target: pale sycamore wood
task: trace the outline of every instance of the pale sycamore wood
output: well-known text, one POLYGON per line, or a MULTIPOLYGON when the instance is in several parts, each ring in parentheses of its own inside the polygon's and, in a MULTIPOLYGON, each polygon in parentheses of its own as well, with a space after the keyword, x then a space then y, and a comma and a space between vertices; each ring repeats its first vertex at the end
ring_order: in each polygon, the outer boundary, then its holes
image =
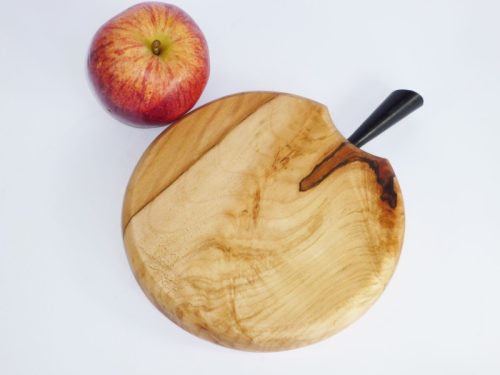
POLYGON ((130 265, 143 290, 158 308, 175 323, 194 334, 222 345, 245 350, 268 351, 288 349, 310 344, 333 334, 355 320, 367 310, 381 294, 395 269, 403 240, 404 216, 400 189, 388 161, 368 154, 349 144, 333 125, 326 107, 311 100, 287 94, 257 92, 238 94, 217 100, 193 112, 162 133, 146 151, 136 168, 128 186, 123 209, 123 234, 130 265))

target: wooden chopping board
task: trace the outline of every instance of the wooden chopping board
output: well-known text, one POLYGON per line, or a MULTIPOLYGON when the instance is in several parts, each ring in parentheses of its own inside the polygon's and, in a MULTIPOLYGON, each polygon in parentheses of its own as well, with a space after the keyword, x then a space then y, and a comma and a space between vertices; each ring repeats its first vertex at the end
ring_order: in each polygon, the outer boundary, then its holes
POLYGON ((234 95, 217 100, 196 110, 163 132, 144 153, 129 182, 123 208, 123 234, 130 265, 143 290, 155 305, 174 322, 191 333, 219 344, 244 350, 271 351, 300 347, 330 336, 354 321, 368 309, 381 294, 395 269, 403 240, 404 214, 400 189, 388 160, 368 154, 348 142, 336 129, 325 106, 302 97, 272 92, 252 92, 234 95))

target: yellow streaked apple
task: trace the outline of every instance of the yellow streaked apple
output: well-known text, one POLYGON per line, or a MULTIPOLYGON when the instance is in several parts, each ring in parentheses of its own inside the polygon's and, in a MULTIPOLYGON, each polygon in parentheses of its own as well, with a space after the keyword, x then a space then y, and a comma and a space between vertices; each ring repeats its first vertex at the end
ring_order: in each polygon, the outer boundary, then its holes
POLYGON ((99 97, 109 111, 124 122, 135 125, 164 125, 176 120, 192 108, 199 98, 207 82, 209 75, 209 55, 206 41, 200 29, 187 13, 173 5, 155 2, 147 2, 135 5, 111 19, 98 30, 92 41, 88 61, 88 66, 90 78, 99 97))

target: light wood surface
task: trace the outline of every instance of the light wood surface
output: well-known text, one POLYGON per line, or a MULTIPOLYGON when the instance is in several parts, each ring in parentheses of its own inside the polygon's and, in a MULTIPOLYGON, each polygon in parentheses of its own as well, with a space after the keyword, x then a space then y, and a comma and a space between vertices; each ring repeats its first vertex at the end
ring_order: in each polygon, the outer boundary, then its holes
POLYGON ((166 316, 189 332, 222 345, 245 350, 268 351, 289 349, 309 344, 332 335, 362 315, 380 295, 393 273, 399 257, 403 237, 404 217, 401 193, 392 169, 387 161, 364 152, 347 142, 334 126, 325 106, 310 100, 286 94, 256 92, 235 95, 220 99, 193 112, 162 133, 146 151, 132 175, 125 197, 122 220, 125 246, 133 272, 147 296, 166 316))

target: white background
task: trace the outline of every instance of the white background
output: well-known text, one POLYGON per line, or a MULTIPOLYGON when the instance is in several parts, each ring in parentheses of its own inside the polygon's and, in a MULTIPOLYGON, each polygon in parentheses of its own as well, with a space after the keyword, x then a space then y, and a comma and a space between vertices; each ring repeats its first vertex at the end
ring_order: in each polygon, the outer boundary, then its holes
POLYGON ((61 1, 3 1, 0 14, 0 374, 278 374, 500 374, 500 174, 498 150, 500 142, 500 3, 496 1, 413 1, 391 0, 365 1, 177 1, 197 22, 207 38, 211 54, 211 79, 198 105, 231 93, 249 90, 278 90, 310 97, 327 105, 337 126, 347 137, 393 89, 410 88, 420 92, 425 99, 424 107, 365 147, 367 151, 390 159, 403 189, 406 207, 406 235, 400 264, 384 295, 366 315, 336 336, 307 348, 279 353, 247 353, 220 347, 192 336, 170 322, 146 299, 135 281, 127 263, 120 232, 120 210, 125 187, 138 158, 162 128, 144 130, 123 125, 107 115, 93 95, 85 72, 89 42, 99 26, 134 2, 105 0, 61 1))

